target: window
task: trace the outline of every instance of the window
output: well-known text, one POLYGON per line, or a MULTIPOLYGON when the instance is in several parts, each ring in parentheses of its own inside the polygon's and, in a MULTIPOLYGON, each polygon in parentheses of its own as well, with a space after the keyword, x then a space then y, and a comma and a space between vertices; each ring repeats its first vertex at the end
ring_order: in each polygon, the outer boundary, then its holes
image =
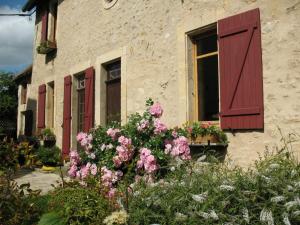
POLYGON ((189 35, 187 50, 189 59, 193 58, 193 65, 188 68, 189 74, 188 84, 190 88, 189 99, 194 99, 194 104, 188 107, 195 113, 189 118, 202 121, 213 121, 220 120, 221 129, 263 129, 264 125, 263 104, 262 58, 261 42, 260 14, 259 9, 255 9, 220 20, 214 25, 207 26, 195 31, 192 31, 189 35))
POLYGON ((106 88, 106 122, 107 124, 113 121, 121 122, 121 62, 119 59, 118 61, 108 64, 105 67, 107 73, 106 88))
POLYGON ((80 75, 79 75, 77 79, 77 131, 78 133, 84 130, 84 117, 85 99, 85 79, 84 74, 80 75))
POLYGON ((21 104, 26 104, 27 98, 27 83, 23 83, 22 85, 21 83, 21 104))
POLYGON ((51 1, 49 6, 50 18, 49 41, 54 42, 56 42, 56 36, 57 20, 57 14, 58 4, 57 0, 53 0, 55 1, 51 1))
POLYGON ((37 52, 40 54, 47 54, 51 52, 55 52, 56 46, 56 38, 57 18, 57 14, 58 4, 57 0, 52 0, 50 1, 45 3, 41 3, 38 8, 41 20, 41 39, 40 44, 37 48, 37 52))
POLYGON ((195 69, 194 74, 195 72, 195 81, 196 105, 197 113, 196 118, 201 121, 214 121, 219 119, 218 115, 219 111, 219 103, 218 70, 218 60, 217 37, 217 33, 215 28, 209 31, 195 37, 193 41, 194 43, 195 58, 194 59, 195 69))

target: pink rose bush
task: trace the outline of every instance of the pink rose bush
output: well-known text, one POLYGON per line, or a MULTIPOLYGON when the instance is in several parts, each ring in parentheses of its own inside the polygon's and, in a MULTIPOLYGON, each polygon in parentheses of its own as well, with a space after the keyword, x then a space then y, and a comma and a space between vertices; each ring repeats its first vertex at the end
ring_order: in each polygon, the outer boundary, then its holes
POLYGON ((191 159, 189 146, 186 136, 187 132, 183 129, 178 128, 174 129, 169 129, 160 119, 163 113, 163 109, 159 103, 154 104, 150 98, 146 103, 147 109, 142 115, 136 113, 129 117, 129 122, 123 126, 115 123, 108 127, 98 127, 94 129, 89 134, 81 132, 76 137, 81 147, 78 151, 72 150, 70 153, 70 166, 68 173, 70 177, 83 181, 89 178, 94 178, 98 179, 101 185, 106 191, 106 197, 113 198, 117 192, 118 183, 125 181, 129 184, 135 182, 135 178, 140 177, 147 182, 151 182, 159 175, 158 171, 162 168, 167 166, 171 159, 178 157, 183 160, 187 160, 191 159))

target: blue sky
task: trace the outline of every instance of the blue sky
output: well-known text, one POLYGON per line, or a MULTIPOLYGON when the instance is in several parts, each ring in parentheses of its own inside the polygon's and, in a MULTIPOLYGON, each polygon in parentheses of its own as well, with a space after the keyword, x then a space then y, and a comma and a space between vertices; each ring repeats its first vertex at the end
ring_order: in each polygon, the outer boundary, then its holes
POLYGON ((18 7, 19 5, 19 8, 23 6, 26 2, 28 0, 0 0, 0 5, 8 6, 13 7, 18 7))
MULTIPOLYGON (((5 71, 10 72, 17 73, 21 71, 26 67, 32 63, 33 40, 34 34, 34 23, 35 15, 33 15, 31 20, 27 17, 12 16, 8 17, 4 16, 0 16, 0 71, 5 71)), ((9 13, 7 14, 16 13, 22 13, 21 10, 22 6, 26 3, 27 0, 0 0, 0 13, 9 13)))

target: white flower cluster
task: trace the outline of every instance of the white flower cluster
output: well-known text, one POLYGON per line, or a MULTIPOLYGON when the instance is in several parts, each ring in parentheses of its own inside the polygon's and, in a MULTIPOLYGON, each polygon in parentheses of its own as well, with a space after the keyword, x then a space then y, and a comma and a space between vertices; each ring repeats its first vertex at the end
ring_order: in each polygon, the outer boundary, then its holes
POLYGON ((191 194, 193 200, 195 200, 197 202, 202 203, 206 200, 208 196, 208 192, 207 191, 201 194, 195 195, 196 194, 191 194))
POLYGON ((242 214, 243 218, 248 225, 250 221, 248 209, 247 208, 243 208, 242 210, 242 214))
POLYGON ((213 210, 208 211, 210 212, 203 212, 201 211, 196 213, 199 215, 199 216, 204 218, 205 219, 209 219, 218 220, 219 218, 215 211, 213 210))
POLYGON ((285 205, 285 208, 286 206, 287 210, 291 210, 289 209, 291 208, 298 205, 300 206, 300 201, 299 197, 296 197, 294 201, 287 202, 285 205))
POLYGON ((230 185, 220 185, 219 188, 220 190, 225 191, 225 190, 228 191, 234 191, 235 189, 236 188, 230 185))
POLYGON ((271 200, 270 198, 271 202, 278 203, 284 201, 286 198, 283 196, 274 196, 276 197, 272 197, 271 200))
POLYGON ((125 210, 120 210, 122 211, 117 211, 112 213, 112 214, 108 216, 104 219, 103 223, 107 225, 123 225, 127 224, 127 223, 129 216, 125 210))
POLYGON ((269 225, 274 225, 274 221, 272 213, 269 209, 264 208, 261 212, 260 215, 260 220, 261 222, 265 222, 269 225))
POLYGON ((288 214, 286 213, 283 214, 283 219, 284 225, 291 225, 290 220, 289 222, 288 214))

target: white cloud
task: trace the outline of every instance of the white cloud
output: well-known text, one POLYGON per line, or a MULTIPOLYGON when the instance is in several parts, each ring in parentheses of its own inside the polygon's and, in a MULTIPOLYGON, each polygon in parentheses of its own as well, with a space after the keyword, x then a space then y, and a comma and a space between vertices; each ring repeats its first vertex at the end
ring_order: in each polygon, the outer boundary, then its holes
MULTIPOLYGON (((28 17, 12 16, 0 16, 0 67, 13 66, 18 66, 21 64, 30 64, 32 61, 33 37, 34 35, 34 23, 35 14, 30 21, 28 17)), ((6 13, 7 14, 18 13, 22 13, 22 12, 7 6, 0 6, 0 14, 6 13)))

